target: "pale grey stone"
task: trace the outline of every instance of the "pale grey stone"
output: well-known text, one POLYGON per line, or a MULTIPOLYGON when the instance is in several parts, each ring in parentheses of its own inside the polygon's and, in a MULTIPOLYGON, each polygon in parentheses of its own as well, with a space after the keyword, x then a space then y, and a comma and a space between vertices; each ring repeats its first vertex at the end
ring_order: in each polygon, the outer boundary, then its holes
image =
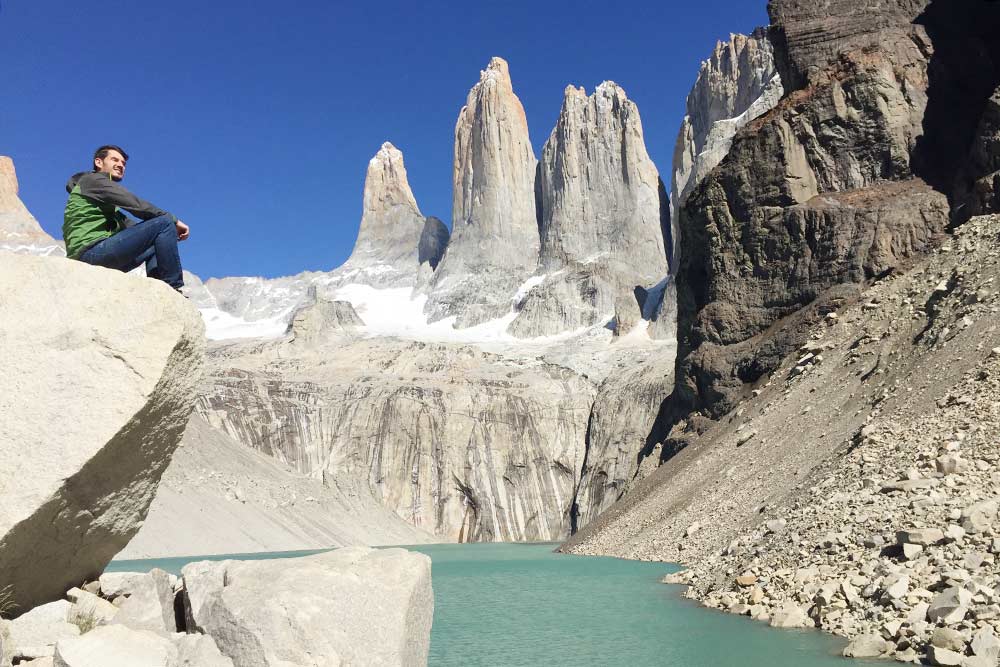
POLYGON ((972 600, 972 594, 964 588, 951 587, 936 595, 929 604, 927 615, 928 619, 933 622, 940 622, 949 625, 963 620, 972 600))
POLYGON ((937 647, 932 645, 928 647, 927 654, 928 658, 933 665, 951 666, 956 666, 961 665, 965 656, 961 653, 946 649, 937 647))
POLYGON ((177 667, 233 667, 232 659, 222 654, 213 638, 207 635, 199 634, 174 634, 171 639, 177 650, 177 667))
POLYGON ((879 657, 890 651, 893 646, 878 635, 872 634, 862 634, 853 638, 843 650, 843 656, 848 657, 860 658, 869 657, 879 657))
POLYGON ((896 532, 896 539, 898 544, 911 544, 925 546, 931 545, 944 539, 944 532, 937 528, 913 528, 896 532))
POLYGON ((536 268, 540 246, 535 194, 536 160, 531 144, 524 110, 513 90, 507 62, 494 56, 470 92, 456 124, 453 181, 452 234, 448 247, 430 281, 425 311, 433 322, 454 315, 457 327, 467 327, 504 316, 511 311, 511 299, 536 268))
POLYGON ((212 635, 221 651, 232 658, 236 667, 276 667, 290 664, 373 664, 400 665, 423 664, 427 660, 433 604, 430 576, 430 558, 400 549, 371 550, 366 548, 350 547, 315 556, 277 561, 230 561, 192 564, 184 567, 183 576, 192 628, 212 635))
POLYGON ((14 655, 22 659, 28 659, 49 656, 53 654, 55 643, 62 638, 80 635, 79 627, 67 621, 72 604, 64 599, 37 607, 9 622, 10 642, 14 649, 14 655))
POLYGON ((76 625, 84 632, 95 626, 110 623, 119 612, 119 608, 100 597, 77 588, 73 588, 65 594, 73 604, 69 609, 67 615, 67 621, 76 625))
POLYGON ((60 598, 70 586, 96 576, 138 530, 154 496, 159 479, 180 439, 198 391, 204 346, 202 319, 192 305, 159 280, 133 278, 116 271, 58 258, 6 254, 0 262, 0 299, 3 303, 0 331, 6 358, 0 378, 0 396, 9 397, 0 414, 0 460, 17 461, 17 466, 0 467, 0 539, 4 552, 0 565, 0 581, 13 582, 14 602, 23 610, 60 598), (110 460, 114 462, 113 474, 108 474, 110 460))
POLYGON ((786 628, 798 628, 813 627, 816 625, 809 616, 796 604, 790 602, 783 605, 772 613, 770 620, 771 627, 786 628))
POLYGON ((112 622, 122 624, 137 630, 171 633, 177 630, 175 617, 173 584, 169 574, 162 570, 155 568, 141 578, 131 580, 127 599, 121 605, 112 622))
POLYGON ((541 285, 532 290, 518 307, 518 316, 507 329, 515 336, 530 338, 605 323, 614 313, 616 302, 640 288, 648 292, 663 281, 669 273, 664 237, 667 227, 658 171, 646 152, 638 109, 619 85, 606 80, 589 97, 582 88, 567 86, 558 121, 543 149, 539 170, 540 250, 537 275, 546 277, 541 285))
POLYGON ((973 636, 970 645, 973 654, 975 655, 995 662, 1000 660, 1000 641, 991 627, 984 627, 977 630, 973 636))
POLYGON ((168 638, 159 635, 150 631, 133 630, 121 625, 106 625, 98 628, 76 638, 64 639, 57 643, 54 658, 54 667, 177 667, 177 650, 168 638))
POLYGON ((930 643, 934 646, 941 648, 959 652, 965 651, 965 639, 962 633, 954 629, 945 627, 941 627, 935 629, 931 637, 930 643))

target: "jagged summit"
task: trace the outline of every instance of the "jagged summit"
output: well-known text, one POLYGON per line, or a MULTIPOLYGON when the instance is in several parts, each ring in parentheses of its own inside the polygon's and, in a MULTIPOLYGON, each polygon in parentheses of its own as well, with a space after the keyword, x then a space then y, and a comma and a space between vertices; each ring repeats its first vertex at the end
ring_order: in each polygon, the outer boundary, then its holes
POLYGON ((427 313, 434 321, 455 315, 457 326, 469 326, 501 317, 510 311, 512 295, 535 268, 539 245, 535 195, 535 171, 537 162, 530 141, 525 112, 513 89, 506 60, 494 57, 471 90, 456 122, 453 181, 452 240, 430 283, 427 313))
POLYGON ((526 295, 509 330, 516 336, 533 337, 605 323, 629 300, 638 308, 634 295, 635 287, 652 288, 668 274, 658 172, 646 151, 638 108, 614 81, 604 81, 589 97, 583 87, 567 86, 558 121, 544 147, 538 173, 540 228, 539 284, 526 295))
POLYGON ((40 225, 23 204, 18 196, 19 186, 13 161, 10 157, 0 155, 0 251, 4 250, 25 254, 45 255, 64 254, 62 245, 42 230, 40 225))
POLYGON ((773 46, 765 29, 757 29, 750 35, 732 34, 728 42, 718 42, 711 56, 702 63, 697 79, 687 99, 687 114, 680 129, 674 153, 672 188, 672 201, 675 209, 688 194, 727 154, 737 131, 752 120, 773 108, 785 93, 776 66, 773 46))

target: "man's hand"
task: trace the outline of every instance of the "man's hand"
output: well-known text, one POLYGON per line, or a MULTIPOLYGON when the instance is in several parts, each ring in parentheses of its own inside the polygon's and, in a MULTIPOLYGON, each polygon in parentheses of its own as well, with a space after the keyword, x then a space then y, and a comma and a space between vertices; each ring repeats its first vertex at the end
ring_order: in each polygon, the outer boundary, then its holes
POLYGON ((189 236, 190 231, 188 226, 178 219, 175 224, 179 241, 185 241, 189 236))

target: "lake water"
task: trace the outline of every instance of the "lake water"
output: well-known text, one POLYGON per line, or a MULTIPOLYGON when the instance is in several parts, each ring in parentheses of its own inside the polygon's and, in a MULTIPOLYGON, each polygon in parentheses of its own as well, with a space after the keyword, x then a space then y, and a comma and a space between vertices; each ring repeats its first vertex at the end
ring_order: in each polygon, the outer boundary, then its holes
MULTIPOLYGON (((432 557, 432 582, 436 601, 429 662, 431 666, 548 667, 599 665, 695 667, 852 667, 883 662, 848 661, 838 656, 845 643, 816 631, 776 630, 748 619, 706 609, 680 596, 680 587, 660 584, 659 579, 673 568, 660 564, 552 553, 555 544, 450 544, 407 547, 432 557)), ((107 571, 146 571, 156 566, 178 575, 184 564, 207 557, 113 562, 107 571)), ((241 554, 208 557, 254 559, 308 555, 306 551, 268 554, 241 554)))

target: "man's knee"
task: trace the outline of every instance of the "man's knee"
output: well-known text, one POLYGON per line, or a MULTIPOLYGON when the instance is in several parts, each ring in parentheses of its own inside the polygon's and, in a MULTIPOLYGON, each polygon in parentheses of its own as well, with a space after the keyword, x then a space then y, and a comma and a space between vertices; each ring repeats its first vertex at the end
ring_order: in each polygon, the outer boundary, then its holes
POLYGON ((170 230, 175 230, 176 226, 173 220, 170 216, 161 216, 149 219, 139 224, 146 225, 156 229, 159 232, 170 230))

